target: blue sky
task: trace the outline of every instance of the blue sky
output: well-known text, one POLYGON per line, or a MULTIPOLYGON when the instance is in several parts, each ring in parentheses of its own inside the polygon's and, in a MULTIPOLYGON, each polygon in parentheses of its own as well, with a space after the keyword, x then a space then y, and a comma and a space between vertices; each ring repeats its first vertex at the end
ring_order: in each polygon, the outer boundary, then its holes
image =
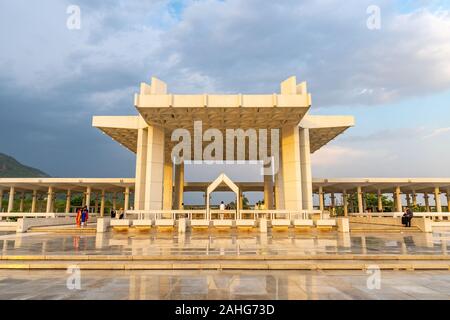
MULTIPOLYGON (((346 114, 356 116, 356 126, 313 155, 313 175, 317 177, 406 176, 428 177, 450 176, 450 104, 450 1, 326 0, 316 1, 208 0, 168 1, 164 0, 136 1, 115 0, 106 2, 45 0, 37 2, 4 0, 0 4, 0 121, 0 151, 12 155, 22 162, 39 168, 54 176, 117 177, 134 175, 134 156, 90 126, 92 115, 123 115, 136 114, 133 104, 133 93, 138 90, 139 83, 156 76, 167 82, 170 91, 176 93, 233 92, 256 93, 278 92, 280 81, 294 74, 301 81, 306 80, 313 97, 312 114, 346 114), (67 30, 67 6, 78 5, 81 11, 81 30, 67 30), (366 11, 371 4, 381 8, 381 29, 369 30, 366 25, 369 16, 366 11)), ((197 170, 190 173, 192 179, 197 179, 197 170)))

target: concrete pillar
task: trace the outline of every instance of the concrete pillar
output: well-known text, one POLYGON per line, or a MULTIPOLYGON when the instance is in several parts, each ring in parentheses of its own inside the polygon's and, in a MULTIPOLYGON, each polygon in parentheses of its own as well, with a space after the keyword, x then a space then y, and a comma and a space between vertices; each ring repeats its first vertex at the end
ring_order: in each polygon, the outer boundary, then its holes
MULTIPOLYGON (((3 189, 0 189, 0 212, 2 212, 3 208, 3 199, 4 193, 3 189)), ((1 221, 1 217, 0 219, 1 221)))
POLYGON ((324 209, 324 196, 323 187, 319 187, 319 208, 322 212, 324 209))
POLYGON ((409 192, 407 195, 406 193, 406 197, 407 207, 410 208, 411 206, 411 200, 409 192))
POLYGON ((330 195, 330 199, 331 207, 334 208, 335 208, 336 204, 336 198, 334 193, 331 193, 330 195))
POLYGON ((395 198, 396 210, 397 212, 401 212, 403 211, 402 209, 401 192, 400 187, 396 187, 394 193, 395 198))
POLYGON ((33 190, 32 196, 31 211, 33 213, 37 212, 36 211, 37 199, 37 190, 33 190))
POLYGON ((434 190, 434 195, 436 208, 436 212, 442 212, 442 207, 441 202, 440 191, 439 187, 435 187, 434 190))
POLYGON ((239 200, 239 206, 240 210, 243 210, 243 199, 244 199, 242 190, 240 188, 239 193, 239 197, 238 202, 239 200))
POLYGON ((166 161, 164 164, 164 176, 163 183, 164 181, 163 192, 164 192, 163 197, 163 209, 166 210, 170 210, 172 209, 173 201, 173 166, 172 161, 166 161))
POLYGON ((161 210, 163 207, 163 186, 164 164, 164 131, 162 128, 154 127, 148 127, 146 164, 145 177, 145 185, 144 210, 161 210))
POLYGON ((280 204, 282 205, 281 209, 300 211, 303 207, 302 192, 302 181, 300 161, 300 135, 298 126, 293 126, 289 127, 285 127, 281 129, 281 164, 279 174, 281 171, 280 180, 281 187, 277 196, 280 196, 280 204))
MULTIPOLYGON (((271 175, 264 175, 264 200, 265 208, 268 209, 273 209, 274 200, 273 183, 273 176, 271 175)), ((241 208, 242 210, 242 205, 241 208)))
POLYGON ((366 192, 365 194, 363 191, 362 196, 363 212, 366 212, 367 207, 366 202, 366 196, 365 198, 366 192))
POLYGON ((124 209, 126 212, 129 208, 129 200, 130 188, 128 187, 125 188, 124 197, 124 209))
POLYGON ((135 175, 135 182, 134 205, 136 210, 144 210, 145 200, 146 175, 148 136, 148 128, 138 128, 137 143, 136 162, 135 175))
POLYGON ((344 215, 346 218, 348 215, 348 196, 346 190, 344 190, 342 194, 342 199, 344 215))
MULTIPOLYGON (((447 189, 446 193, 447 205, 447 211, 450 212, 450 189, 447 189)), ((0 207, 0 211, 1 213, 1 209, 0 207)))
POLYGON ((175 209, 179 209, 182 207, 184 190, 184 163, 180 163, 182 164, 176 164, 175 166, 174 193, 174 207, 175 209))
POLYGON ((52 211, 53 193, 53 187, 51 186, 48 187, 47 198, 46 209, 46 213, 50 213, 52 211))
POLYGON ((98 213, 98 208, 99 204, 98 193, 95 193, 95 197, 94 208, 94 212, 97 213, 98 213))
POLYGON ((380 189, 378 189, 377 192, 377 208, 379 212, 382 212, 383 211, 382 194, 380 189))
POLYGON ((105 190, 103 190, 101 191, 100 208, 100 216, 102 217, 104 216, 105 206, 105 190))
POLYGON ((364 212, 363 203, 363 196, 362 189, 359 185, 357 188, 357 197, 358 207, 358 211, 359 213, 363 213, 364 212))
POLYGON ((415 191, 413 191, 412 196, 412 203, 413 207, 416 207, 417 205, 417 193, 416 195, 415 191))
POLYGON ((25 194, 23 191, 20 196, 19 211, 20 212, 24 212, 24 206, 25 194))
POLYGON ((429 204, 429 197, 428 193, 424 193, 424 200, 425 204, 426 212, 431 212, 429 204))
POLYGON ((66 213, 70 213, 71 201, 71 191, 72 190, 68 189, 66 194, 66 198, 65 211, 66 213))
POLYGON ((112 196, 112 204, 113 210, 116 210, 117 204, 117 195, 115 191, 112 196))
POLYGON ((300 151, 301 180, 302 200, 302 206, 304 210, 313 210, 312 180, 311 166, 310 149, 310 142, 309 129, 301 128, 299 129, 300 151))
POLYGON ((91 195, 91 188, 89 185, 86 189, 86 202, 85 207, 86 205, 88 210, 90 209, 91 195))
POLYGON ((82 194, 82 207, 86 206, 86 194, 84 191, 82 194))
POLYGON ((57 192, 54 192, 54 194, 52 198, 51 207, 51 212, 56 212, 56 202, 57 192))
POLYGON ((14 205, 15 188, 12 186, 11 185, 9 193, 9 197, 7 211, 9 213, 13 211, 14 205))

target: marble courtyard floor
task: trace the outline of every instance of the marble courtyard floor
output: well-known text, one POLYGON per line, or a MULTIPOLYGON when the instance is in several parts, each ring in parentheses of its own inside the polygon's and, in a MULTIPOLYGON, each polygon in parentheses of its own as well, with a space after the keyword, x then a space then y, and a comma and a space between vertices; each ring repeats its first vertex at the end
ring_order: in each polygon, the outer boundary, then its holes
POLYGON ((196 300, 209 299, 215 300, 242 299, 266 299, 270 300, 285 299, 303 300, 308 299, 392 299, 396 300, 435 299, 450 300, 450 273, 443 271, 382 271, 379 289, 371 289, 367 286, 368 274, 363 271, 86 271, 82 270, 80 274, 80 289, 68 289, 66 283, 69 275, 64 271, 15 271, 0 271, 0 299, 116 299, 120 300, 135 299, 192 299, 196 300))
POLYGON ((184 256, 188 255, 205 256, 238 256, 251 255, 255 256, 268 255, 274 256, 305 255, 333 255, 350 254, 355 255, 364 254, 377 255, 381 254, 398 255, 448 255, 450 248, 450 228, 428 234, 419 232, 409 233, 357 233, 344 234, 335 232, 316 232, 306 233, 286 232, 262 234, 256 232, 244 233, 209 233, 195 232, 182 235, 175 233, 143 233, 137 232, 121 233, 109 232, 102 234, 79 234, 33 233, 18 234, 6 233, 0 235, 0 256, 17 255, 112 255, 123 256, 134 255, 165 256, 184 256))
POLYGON ((0 264, 17 265, 35 259, 37 263, 49 263, 47 270, 25 270, 0 268, 0 299, 229 299, 446 299, 450 299, 450 281, 449 260, 450 229, 443 229, 430 234, 415 232, 387 233, 354 233, 320 232, 302 233, 288 232, 261 234, 256 232, 238 233, 193 232, 182 235, 175 233, 141 233, 137 232, 93 234, 68 234, 37 232, 19 234, 3 232, 0 236, 0 264), (378 259, 375 263, 382 263, 387 259, 417 259, 417 264, 422 259, 432 263, 444 263, 444 270, 380 270, 380 289, 369 289, 367 282, 371 274, 363 268, 359 270, 329 270, 319 268, 308 270, 269 270, 271 264, 276 263, 281 266, 294 260, 311 259, 308 263, 320 263, 320 259, 338 260, 346 256, 349 260, 338 263, 354 263, 360 259, 378 259), (152 263, 166 257, 173 259, 196 259, 198 270, 173 270, 169 268, 126 270, 96 270, 80 268, 80 290, 67 289, 67 266, 73 264, 103 263, 103 267, 121 264, 152 263), (230 259, 248 266, 241 269, 220 269, 202 270, 202 263, 208 263, 208 259, 219 261, 230 259), (264 262, 269 266, 266 270, 252 269, 252 260, 261 260, 265 257, 273 257, 264 262), (59 267, 51 268, 55 261, 39 261, 48 259, 66 263, 59 267), (143 257, 146 262, 126 261, 130 257, 143 257), (83 261, 83 257, 93 257, 93 261, 83 261))

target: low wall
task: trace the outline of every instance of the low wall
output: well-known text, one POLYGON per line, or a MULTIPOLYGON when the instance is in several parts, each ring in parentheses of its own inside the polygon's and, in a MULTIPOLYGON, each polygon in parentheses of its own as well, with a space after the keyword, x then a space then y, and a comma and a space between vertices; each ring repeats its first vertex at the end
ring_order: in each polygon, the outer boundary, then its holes
POLYGON ((0 231, 16 231, 17 225, 18 223, 14 221, 8 222, 4 221, 0 221, 0 231))
POLYGON ((108 229, 111 223, 111 218, 109 217, 100 217, 102 218, 97 218, 97 233, 102 233, 107 232, 108 229))
MULTIPOLYGON (((401 221, 401 217, 397 218, 389 217, 349 217, 349 221, 352 223, 359 223, 368 224, 383 225, 400 226, 402 225, 401 221)), ((416 220, 413 217, 412 221, 416 220)))
POLYGON ((74 224, 74 219, 72 218, 21 218, 17 220, 17 225, 16 232, 19 233, 23 233, 28 231, 31 227, 42 226, 48 226, 67 225, 74 224))
POLYGON ((433 222, 431 219, 427 218, 413 218, 411 221, 411 225, 414 226, 415 226, 421 230, 423 232, 432 232, 433 222))

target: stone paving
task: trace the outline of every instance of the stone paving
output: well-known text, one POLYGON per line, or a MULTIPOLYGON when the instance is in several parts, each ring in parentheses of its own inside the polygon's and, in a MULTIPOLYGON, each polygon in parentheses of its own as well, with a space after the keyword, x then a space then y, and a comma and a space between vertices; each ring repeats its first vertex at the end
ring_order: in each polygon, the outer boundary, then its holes
POLYGON ((221 300, 234 299, 266 299, 270 300, 283 299, 408 299, 450 299, 450 271, 381 271, 380 289, 366 284, 371 275, 363 271, 86 271, 82 270, 80 274, 80 290, 67 288, 67 281, 69 274, 65 271, 0 271, 0 299, 179 299, 217 299, 221 300))
POLYGON ((445 255, 449 254, 450 230, 446 229, 431 234, 421 233, 355 233, 345 234, 334 232, 298 233, 294 232, 282 232, 265 235, 256 232, 250 233, 209 233, 195 232, 182 235, 175 233, 141 233, 137 232, 121 233, 109 232, 102 234, 91 234, 79 235, 43 233, 9 234, 0 235, 0 255, 32 255, 51 254, 78 255, 82 254, 97 255, 223 255, 294 255, 337 254, 396 254, 445 255))

